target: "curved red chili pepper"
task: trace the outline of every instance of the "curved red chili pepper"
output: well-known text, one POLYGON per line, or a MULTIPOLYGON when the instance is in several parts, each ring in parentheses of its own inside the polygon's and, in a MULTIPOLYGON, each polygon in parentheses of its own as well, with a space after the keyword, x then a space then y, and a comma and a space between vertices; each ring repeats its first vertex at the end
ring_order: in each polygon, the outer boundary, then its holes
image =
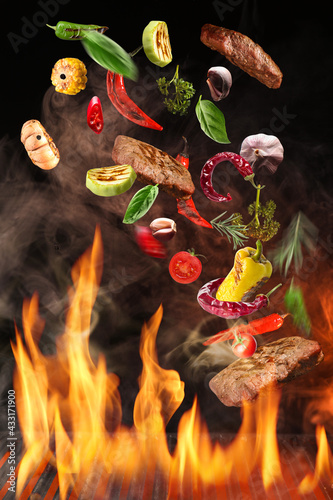
POLYGON ((215 155, 206 162, 201 171, 200 182, 202 189, 207 198, 213 201, 220 202, 225 202, 233 200, 229 192, 226 196, 217 193, 214 189, 212 183, 212 175, 215 168, 218 164, 224 161, 230 161, 237 169, 242 176, 247 180, 253 182, 254 173, 250 164, 241 156, 232 152, 223 152, 215 155))
MULTIPOLYGON (((189 199, 185 200, 181 199, 177 199, 177 207, 178 213, 184 216, 196 224, 208 228, 212 228, 212 225, 202 217, 197 210, 194 203, 194 202, 191 196, 189 199)), ((188 144, 186 139, 183 135, 183 139, 185 143, 183 151, 177 155, 176 160, 180 162, 185 168, 189 169, 189 159, 188 144)))
POLYGON ((153 120, 140 109, 130 98, 127 94, 124 83, 124 79, 122 75, 109 71, 107 73, 107 93, 112 103, 120 114, 121 114, 132 122, 144 127, 162 131, 163 127, 153 120))
POLYGON ((250 322, 247 324, 242 324, 222 331, 214 335, 204 342, 203 341, 203 345, 210 345, 216 343, 225 341, 234 338, 234 334, 249 333, 253 335, 257 335, 266 333, 278 330, 283 324, 285 317, 289 314, 280 315, 276 313, 267 316, 250 322))
POLYGON ((268 296, 261 294, 256 297, 253 302, 243 302, 221 301, 217 299, 213 296, 224 279, 225 278, 218 278, 207 283, 201 287, 197 295, 198 302, 204 310, 212 314, 228 319, 235 319, 241 316, 248 315, 268 305, 268 296))
POLYGON ((178 213, 184 216, 196 224, 208 228, 212 228, 212 225, 202 217, 197 210, 193 200, 191 196, 189 199, 185 200, 181 199, 177 199, 177 207, 178 213))

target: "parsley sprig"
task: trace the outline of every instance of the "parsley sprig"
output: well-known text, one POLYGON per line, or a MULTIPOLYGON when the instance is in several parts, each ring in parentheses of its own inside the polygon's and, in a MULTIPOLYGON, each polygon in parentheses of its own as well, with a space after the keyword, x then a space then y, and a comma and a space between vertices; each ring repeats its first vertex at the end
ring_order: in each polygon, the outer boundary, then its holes
POLYGON ((182 116, 187 114, 191 101, 191 99, 194 95, 196 91, 195 90, 192 83, 184 80, 183 78, 179 78, 179 65, 177 65, 175 73, 172 79, 169 81, 164 77, 160 78, 156 81, 158 85, 159 90, 162 95, 166 96, 163 101, 168 111, 174 114, 178 113, 182 116))

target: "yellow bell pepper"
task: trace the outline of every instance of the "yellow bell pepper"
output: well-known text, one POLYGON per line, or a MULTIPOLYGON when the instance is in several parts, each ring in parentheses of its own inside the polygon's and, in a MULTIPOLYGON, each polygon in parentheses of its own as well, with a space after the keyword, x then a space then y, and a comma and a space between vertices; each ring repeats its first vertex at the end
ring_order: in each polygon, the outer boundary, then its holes
POLYGON ((234 260, 234 266, 221 284, 216 293, 216 299, 223 301, 247 301, 270 277, 272 273, 272 264, 266 259, 262 253, 262 245, 259 239, 256 243, 256 249, 250 247, 246 247, 237 251, 234 260))

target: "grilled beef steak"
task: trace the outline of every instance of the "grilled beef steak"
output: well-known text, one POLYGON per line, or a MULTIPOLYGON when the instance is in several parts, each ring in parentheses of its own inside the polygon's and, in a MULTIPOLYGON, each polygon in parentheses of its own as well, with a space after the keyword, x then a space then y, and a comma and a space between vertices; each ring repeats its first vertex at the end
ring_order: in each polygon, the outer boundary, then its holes
POLYGON ((209 383, 210 388, 214 392, 221 402, 227 406, 241 406, 243 401, 251 402, 255 400, 261 390, 273 384, 278 384, 285 383, 309 371, 320 363, 323 359, 324 355, 318 342, 313 340, 308 340, 297 336, 280 339, 268 344, 259 347, 252 357, 239 359, 232 363, 212 378, 209 383))
POLYGON ((210 48, 217 51, 226 57, 232 63, 240 68, 251 76, 257 79, 268 87, 276 89, 280 87, 283 75, 279 68, 268 54, 261 47, 248 37, 238 32, 209 24, 205 24, 201 30, 201 41, 210 48))
POLYGON ((153 185, 158 184, 160 189, 165 191, 177 199, 187 199, 191 197, 195 189, 190 173, 183 165, 171 156, 164 152, 148 144, 130 137, 119 135, 115 141, 112 153, 113 160, 118 164, 127 164, 131 165, 137 175, 138 180, 144 183, 153 185))

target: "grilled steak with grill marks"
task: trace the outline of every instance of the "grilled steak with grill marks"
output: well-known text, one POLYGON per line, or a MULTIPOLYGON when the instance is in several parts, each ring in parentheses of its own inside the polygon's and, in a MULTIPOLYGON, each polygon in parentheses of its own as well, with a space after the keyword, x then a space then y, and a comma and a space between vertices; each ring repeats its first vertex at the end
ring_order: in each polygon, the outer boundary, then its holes
POLYGON ((158 184, 160 189, 165 191, 177 199, 187 199, 191 197, 195 190, 190 172, 179 162, 171 156, 159 149, 151 145, 127 136, 119 135, 115 141, 112 153, 112 159, 118 164, 127 164, 131 165, 137 175, 138 180, 144 183, 153 185, 158 184))
POLYGON ((209 24, 205 24, 201 30, 201 41, 210 48, 217 51, 226 57, 232 63, 240 68, 251 76, 257 79, 268 87, 276 89, 281 86, 283 74, 279 68, 269 55, 263 50, 261 46, 257 44, 250 38, 238 32, 209 24))
POLYGON ((241 406, 244 400, 250 402, 255 400, 261 390, 273 384, 278 385, 285 383, 309 371, 320 363, 323 359, 324 355, 318 342, 314 340, 309 340, 296 336, 281 339, 259 347, 252 357, 239 359, 232 363, 212 378, 209 383, 210 388, 214 392, 221 402, 227 406, 241 406))

